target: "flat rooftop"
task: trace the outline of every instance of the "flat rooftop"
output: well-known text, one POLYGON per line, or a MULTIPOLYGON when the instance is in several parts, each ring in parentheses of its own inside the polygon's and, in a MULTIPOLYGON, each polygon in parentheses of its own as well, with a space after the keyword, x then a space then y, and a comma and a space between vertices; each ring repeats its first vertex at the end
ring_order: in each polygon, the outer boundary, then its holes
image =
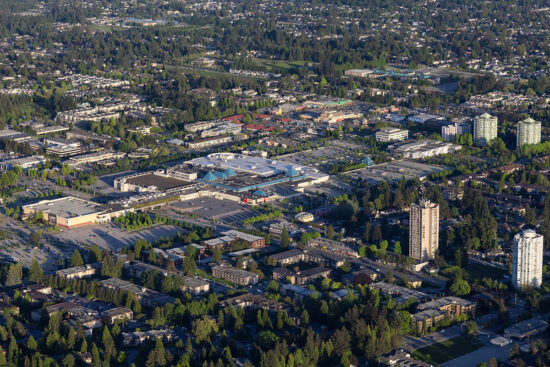
POLYGON ((148 173, 146 174, 127 178, 126 182, 133 185, 144 187, 156 186, 160 191, 166 191, 174 188, 193 185, 187 181, 180 179, 172 177, 168 177, 163 175, 159 175, 152 173, 148 173))
POLYGON ((93 214, 101 211, 98 204, 85 200, 74 197, 64 197, 59 199, 49 200, 43 200, 37 203, 25 206, 44 213, 50 213, 63 218, 74 218, 93 214))
POLYGON ((292 168, 296 170, 299 173, 306 168, 291 163, 260 157, 252 156, 248 156, 240 154, 228 153, 214 153, 204 157, 196 158, 189 162, 195 166, 199 166, 207 168, 212 168, 225 169, 230 168, 237 172, 245 172, 262 176, 267 177, 282 173, 286 173, 292 168))
POLYGON ((364 169, 354 170, 344 174, 356 178, 361 178, 373 182, 378 182, 384 180, 391 182, 399 182, 403 177, 406 179, 413 179, 417 178, 423 180, 432 174, 441 172, 445 170, 445 166, 425 164, 411 161, 409 160, 399 160, 363 168, 364 169))

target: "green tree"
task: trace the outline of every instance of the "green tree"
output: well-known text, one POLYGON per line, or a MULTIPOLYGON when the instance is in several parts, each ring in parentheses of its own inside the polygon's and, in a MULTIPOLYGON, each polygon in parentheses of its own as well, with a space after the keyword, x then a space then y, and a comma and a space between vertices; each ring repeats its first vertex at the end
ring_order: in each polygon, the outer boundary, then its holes
POLYGON ((80 253, 76 248, 70 258, 71 266, 75 267, 76 266, 80 266, 84 265, 84 261, 80 253))
POLYGON ((212 332, 218 332, 218 326, 216 321, 211 319, 205 315, 200 319, 193 321, 192 326, 192 332, 194 336, 197 343, 200 343, 208 340, 212 332))
POLYGON ((6 286, 11 286, 21 284, 22 280, 22 268, 21 264, 11 264, 9 267, 7 276, 6 279, 6 283, 5 281, 6 286))
POLYGON ((214 247, 214 249, 212 251, 212 260, 213 262, 217 262, 221 260, 222 256, 222 252, 221 251, 218 247, 214 247))
POLYGON ((281 233, 281 247, 284 248, 288 248, 290 244, 289 236, 287 227, 285 226, 284 226, 281 233))
POLYGON ((88 257, 88 261, 91 263, 98 262, 102 260, 102 255, 100 250, 98 246, 96 245, 92 245, 89 249, 88 257))
POLYGON ((26 348, 30 351, 36 351, 38 346, 36 341, 32 335, 30 335, 28 339, 26 344, 26 348))
POLYGON ((8 358, 12 363, 17 364, 18 353, 19 351, 16 340, 14 336, 12 336, 10 340, 8 352, 8 358))
POLYGON ((457 277, 453 283, 450 288, 450 291, 454 294, 458 296, 464 296, 469 294, 471 290, 471 289, 467 281, 459 277, 457 277))
POLYGON ((30 235, 30 241, 34 244, 40 243, 39 242, 41 238, 41 234, 38 232, 32 232, 30 235))
POLYGON ((0 345, 0 366, 6 364, 6 360, 5 358, 4 351, 0 345))
POLYGON ((41 282, 43 277, 43 271, 42 271, 40 263, 34 258, 33 258, 30 269, 29 270, 29 280, 32 282, 41 282))
POLYGON ((74 367, 75 363, 75 359, 73 355, 72 354, 68 354, 63 358, 62 362, 62 366, 65 367, 74 367))
POLYGON ((334 229, 332 225, 328 225, 326 231, 326 237, 331 240, 334 238, 334 233, 335 235, 334 229))
POLYGON ((394 245, 394 251, 393 251, 395 254, 400 255, 402 254, 402 250, 401 246, 400 241, 396 241, 396 243, 394 245))

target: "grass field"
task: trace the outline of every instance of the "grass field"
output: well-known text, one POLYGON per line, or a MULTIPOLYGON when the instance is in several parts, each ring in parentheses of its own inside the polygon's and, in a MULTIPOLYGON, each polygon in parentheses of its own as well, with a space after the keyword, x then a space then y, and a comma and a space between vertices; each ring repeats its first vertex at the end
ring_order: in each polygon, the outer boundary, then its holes
POLYGON ((499 279, 503 277, 503 276, 507 274, 506 270, 490 266, 486 266, 481 264, 475 263, 470 262, 466 267, 466 269, 472 277, 478 278, 482 278, 489 277, 493 279, 499 279))
POLYGON ((429 363, 440 364, 472 352, 483 346, 484 344, 473 338, 464 336, 460 336, 455 338, 450 339, 421 348, 413 352, 411 356, 429 363))
POLYGON ((302 61, 304 60, 296 61, 271 60, 263 59, 257 59, 257 58, 253 61, 259 64, 263 64, 268 70, 272 70, 274 68, 280 68, 289 70, 292 69, 301 67, 310 62, 306 61, 302 61))

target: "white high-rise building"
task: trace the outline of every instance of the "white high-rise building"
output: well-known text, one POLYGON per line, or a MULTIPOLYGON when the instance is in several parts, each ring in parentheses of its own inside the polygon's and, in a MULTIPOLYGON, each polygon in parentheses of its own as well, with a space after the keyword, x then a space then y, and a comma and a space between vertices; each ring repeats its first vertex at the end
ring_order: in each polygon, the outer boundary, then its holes
POLYGON ((415 259, 425 261, 425 260, 434 259, 438 248, 439 240, 439 205, 428 200, 422 199, 419 204, 412 204, 410 208, 409 252, 409 255, 415 259))
POLYGON ((458 136, 471 133, 471 125, 468 123, 461 122, 457 122, 449 125, 442 126, 442 136, 443 140, 448 141, 455 142, 457 137, 458 136))
POLYGON ((485 146, 489 144, 493 140, 497 137, 498 129, 498 121, 497 117, 489 115, 488 113, 484 113, 484 114, 474 117, 474 123, 473 136, 474 144, 478 146, 485 146))
POLYGON ((533 230, 526 230, 514 236, 513 255, 513 264, 512 285, 516 288, 521 288, 527 286, 538 287, 542 284, 543 261, 543 236, 538 234, 533 230))
POLYGON ((528 144, 537 144, 541 142, 541 123, 536 121, 531 118, 528 118, 519 122, 517 126, 517 148, 519 148, 523 145, 528 144))

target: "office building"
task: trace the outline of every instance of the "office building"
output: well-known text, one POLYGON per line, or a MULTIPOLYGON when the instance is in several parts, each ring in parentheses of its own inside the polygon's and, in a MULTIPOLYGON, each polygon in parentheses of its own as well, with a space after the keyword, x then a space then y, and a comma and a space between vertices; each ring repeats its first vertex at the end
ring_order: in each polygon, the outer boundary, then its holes
POLYGON ((530 144, 537 144, 541 142, 541 123, 534 120, 530 118, 528 118, 519 122, 517 126, 517 134, 516 147, 519 148, 523 145, 530 144))
POLYGON ((410 225, 409 248, 409 255, 415 259, 425 261, 425 260, 434 259, 438 248, 439 226, 439 205, 424 199, 422 199, 419 204, 412 204, 410 208, 410 225))
POLYGON ((526 230, 514 236, 513 255, 513 264, 512 285, 516 288, 521 288, 527 286, 538 287, 542 284, 543 261, 543 236, 538 234, 533 230, 526 230))
POLYGON ((498 127, 498 121, 497 117, 489 115, 487 112, 481 115, 474 117, 474 127, 473 136, 474 144, 478 146, 485 146, 489 144, 493 140, 497 137, 498 127))
POLYGON ((381 142, 402 141, 408 138, 408 131, 403 129, 387 127, 388 128, 383 128, 379 130, 375 133, 376 140, 381 142))

